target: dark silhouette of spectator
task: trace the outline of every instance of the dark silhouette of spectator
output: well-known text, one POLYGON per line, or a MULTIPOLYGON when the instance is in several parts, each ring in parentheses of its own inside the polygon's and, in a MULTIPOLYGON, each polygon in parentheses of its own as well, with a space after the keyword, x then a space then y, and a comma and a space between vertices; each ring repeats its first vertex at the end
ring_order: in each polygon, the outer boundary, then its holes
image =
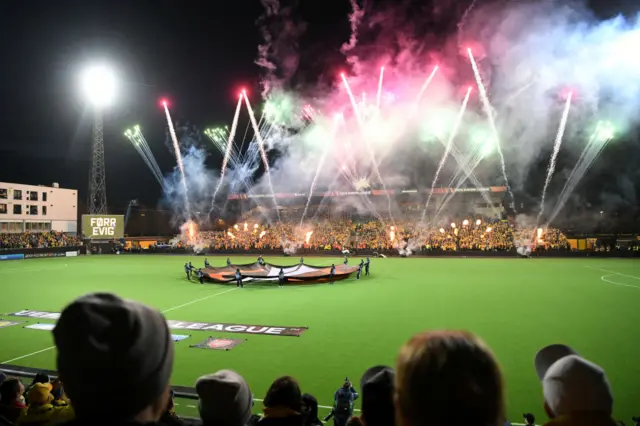
POLYGON ((174 345, 165 318, 156 310, 137 302, 122 299, 116 295, 105 293, 94 293, 80 297, 64 309, 53 331, 54 339, 58 351, 57 364, 59 373, 76 414, 76 420, 69 425, 84 425, 107 424, 111 426, 157 422, 166 411, 170 393, 169 379, 172 371, 174 352, 174 345))
POLYGON ((320 420, 318 416, 318 402, 316 398, 312 395, 306 393, 302 395, 302 411, 304 419, 304 426, 323 426, 323 424, 320 420))
POLYGON ((385 366, 376 366, 367 370, 362 377, 360 381, 362 401, 362 407, 361 418, 365 426, 395 426, 395 412, 393 400, 395 374, 392 368, 385 366))
POLYGON ((486 345, 479 339, 470 333, 461 331, 437 331, 420 333, 414 336, 401 348, 397 361, 395 398, 396 420, 398 426, 439 426, 502 425, 505 421, 502 376, 497 362, 486 345))
POLYGON ((216 373, 200 377, 197 381, 195 387, 199 398, 198 409, 204 426, 247 426, 252 419, 253 396, 248 385, 242 376, 232 370, 221 370, 216 373))
POLYGON ((261 426, 303 426, 304 420, 302 413, 302 396, 299 385, 294 378, 288 376, 284 376, 275 380, 271 385, 264 399, 264 407, 263 411, 264 415, 257 424, 261 426))

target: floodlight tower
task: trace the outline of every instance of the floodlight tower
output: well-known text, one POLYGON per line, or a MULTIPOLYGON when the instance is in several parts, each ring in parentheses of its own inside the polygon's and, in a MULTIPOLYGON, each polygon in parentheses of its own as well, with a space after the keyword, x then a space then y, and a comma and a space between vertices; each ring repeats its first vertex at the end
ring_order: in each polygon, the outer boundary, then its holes
POLYGON ((114 75, 108 67, 101 65, 94 65, 83 71, 81 82, 84 95, 86 99, 91 105, 94 117, 92 147, 92 159, 90 173, 88 203, 88 214, 107 214, 105 167, 103 135, 103 109, 111 104, 115 95, 116 83, 114 75))

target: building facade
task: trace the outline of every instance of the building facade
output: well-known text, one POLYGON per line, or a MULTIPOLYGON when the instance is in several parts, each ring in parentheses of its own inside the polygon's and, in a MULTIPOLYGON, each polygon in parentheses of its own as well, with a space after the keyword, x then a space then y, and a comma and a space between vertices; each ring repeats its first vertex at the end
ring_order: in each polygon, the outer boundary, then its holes
POLYGON ((52 186, 28 185, 0 182, 0 232, 4 233, 11 232, 40 232, 55 231, 73 234, 77 233, 78 190, 60 188, 55 182, 52 186))

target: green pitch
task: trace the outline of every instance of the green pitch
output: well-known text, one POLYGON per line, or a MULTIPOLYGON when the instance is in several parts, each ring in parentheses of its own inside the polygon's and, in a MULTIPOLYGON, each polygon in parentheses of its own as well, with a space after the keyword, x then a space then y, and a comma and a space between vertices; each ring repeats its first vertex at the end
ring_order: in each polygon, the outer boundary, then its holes
MULTIPOLYGON (((637 396, 640 392, 640 339, 640 263, 632 260, 458 259, 372 259, 371 277, 329 284, 286 287, 248 286, 243 289, 218 285, 202 285, 186 280, 182 265, 188 260, 201 267, 203 257, 131 255, 14 261, 0 262, 0 314, 26 309, 59 312, 71 299, 90 291, 108 291, 146 303, 163 311, 168 319, 188 321, 310 327, 299 337, 255 335, 178 330, 174 334, 192 334, 192 338, 177 343, 172 384, 191 386, 200 375, 227 368, 236 370, 247 379, 257 399, 263 397, 272 379, 285 374, 298 378, 304 391, 314 394, 322 405, 330 405, 333 393, 347 375, 357 386, 364 369, 379 364, 393 365, 398 348, 414 333, 428 329, 467 329, 479 335, 491 346, 502 366, 506 382, 508 415, 513 422, 521 421, 522 412, 532 412, 543 421, 541 388, 532 365, 535 352, 546 344, 562 342, 572 346, 605 369, 614 389, 616 417, 629 422, 631 415, 640 415, 637 396), (188 348, 209 336, 249 339, 229 352, 188 348)), ((55 353, 50 332, 13 327, 0 328, 0 362, 55 370, 55 353)), ((192 402, 180 401, 179 412, 195 415, 192 402)), ((266 258, 273 263, 296 263, 298 258, 266 258)), ((343 260, 312 258, 312 264, 327 264, 343 260)), ((226 257, 208 257, 212 265, 223 265, 226 257)), ((254 257, 231 257, 235 263, 250 263, 254 257)))

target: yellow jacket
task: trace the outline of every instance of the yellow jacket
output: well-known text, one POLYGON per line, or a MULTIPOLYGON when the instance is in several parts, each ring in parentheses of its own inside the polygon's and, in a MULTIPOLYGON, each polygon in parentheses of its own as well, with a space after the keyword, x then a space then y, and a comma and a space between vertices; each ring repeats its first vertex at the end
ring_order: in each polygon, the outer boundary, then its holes
POLYGON ((55 406, 51 404, 37 405, 31 404, 22 414, 14 424, 14 426, 51 426, 72 420, 75 416, 73 409, 70 405, 62 406, 55 406))

